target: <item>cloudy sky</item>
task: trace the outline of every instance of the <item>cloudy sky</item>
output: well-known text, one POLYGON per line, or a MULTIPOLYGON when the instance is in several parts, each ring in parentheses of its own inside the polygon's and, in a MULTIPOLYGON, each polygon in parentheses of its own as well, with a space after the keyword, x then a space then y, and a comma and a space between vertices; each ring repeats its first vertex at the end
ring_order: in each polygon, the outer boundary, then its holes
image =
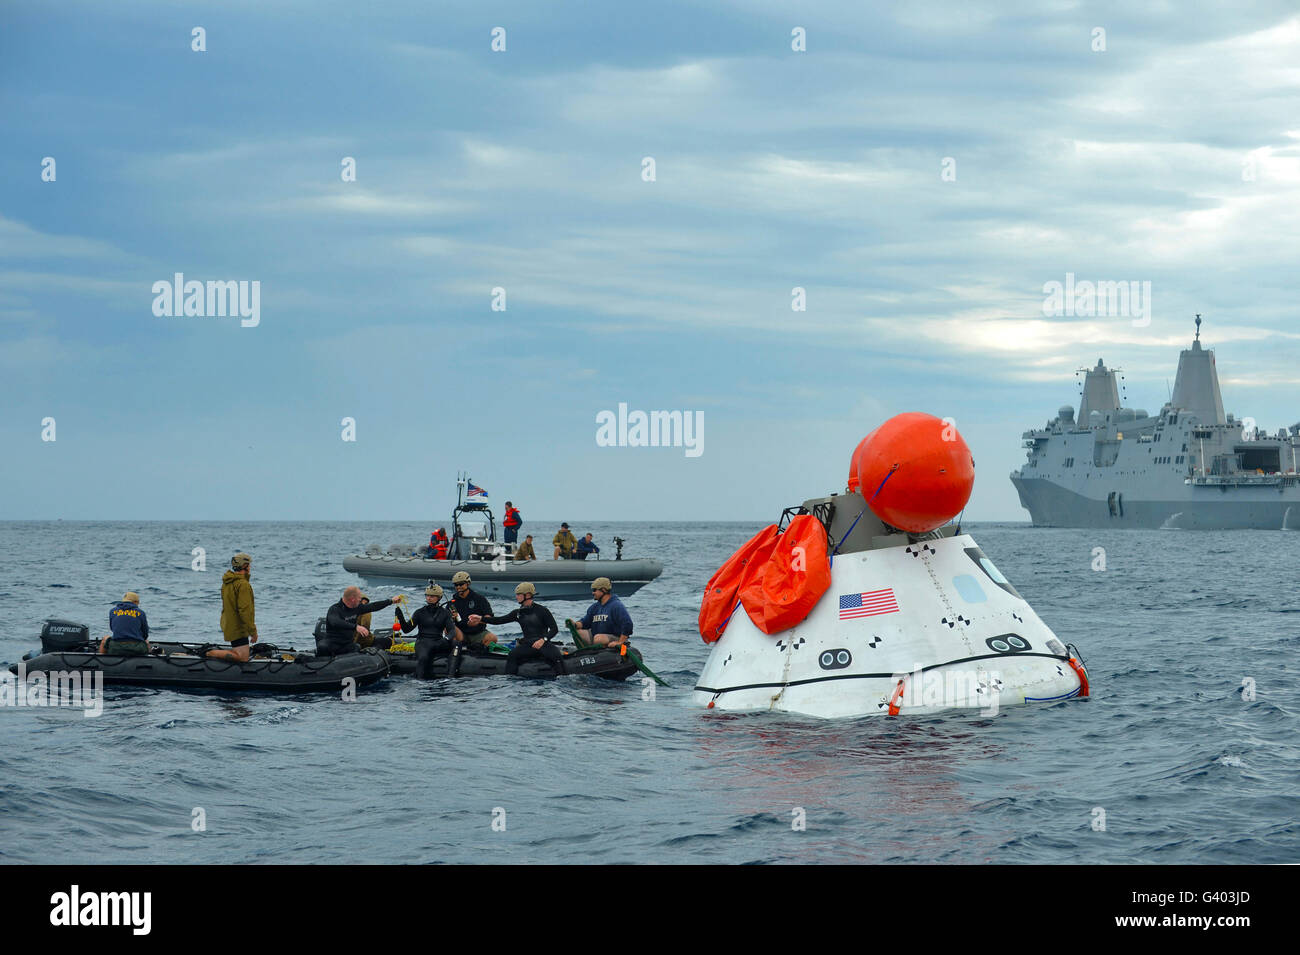
POLYGON ((897 3, 491 3, 442 8, 423 2, 8 2, 0 4, 0 467, 0 519, 411 519, 447 513, 458 469, 537 519, 763 519, 802 499, 842 488, 854 444, 890 414, 914 409, 954 418, 975 455, 977 480, 967 520, 1026 520, 1007 474, 1024 459, 1019 435, 1077 399, 1074 370, 1102 358, 1124 370, 1131 405, 1158 409, 1200 311, 1230 410, 1271 429, 1300 420, 1300 16, 1294 4, 897 3), (703 413, 702 455, 680 448, 600 447, 595 418, 618 407, 703 413), (155 315, 153 285, 184 279, 260 282, 260 318, 155 315), (1045 282, 1076 280, 1151 282, 1150 323, 1125 315, 1044 315, 1045 282), (806 311, 792 310, 794 288, 806 290, 806 311))

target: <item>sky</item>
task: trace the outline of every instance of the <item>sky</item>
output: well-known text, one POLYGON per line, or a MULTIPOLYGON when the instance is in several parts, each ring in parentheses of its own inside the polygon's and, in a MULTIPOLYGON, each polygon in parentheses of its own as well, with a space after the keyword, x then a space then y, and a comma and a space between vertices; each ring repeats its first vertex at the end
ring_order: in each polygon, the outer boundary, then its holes
POLYGON ((1300 215, 1300 13, 1294 3, 828 3, 359 3, 279 1, 56 3, 0 1, 0 441, 0 519, 207 520, 421 520, 448 514, 459 471, 530 516, 591 520, 774 520, 785 506, 842 489, 857 441, 892 414, 915 410, 952 418, 975 456, 976 482, 965 520, 1027 520, 1007 475, 1025 460, 1020 436, 1078 399, 1075 370, 1101 359, 1123 371, 1128 405, 1158 410, 1201 313, 1203 344, 1215 349, 1226 409, 1272 430, 1300 420, 1300 215), (155 283, 185 280, 259 283, 257 317, 157 314, 155 283), (599 415, 677 410, 704 424, 697 448, 611 446, 597 439, 599 415), (1067 278, 1150 289, 1147 313, 1045 314, 1045 285, 1067 278))

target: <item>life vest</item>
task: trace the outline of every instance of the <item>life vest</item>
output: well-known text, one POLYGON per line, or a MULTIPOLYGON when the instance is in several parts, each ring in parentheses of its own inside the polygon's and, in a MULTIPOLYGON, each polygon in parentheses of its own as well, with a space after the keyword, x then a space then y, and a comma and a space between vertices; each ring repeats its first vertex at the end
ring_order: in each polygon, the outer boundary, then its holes
POLYGON ((508 528, 521 526, 522 520, 518 509, 512 507, 507 509, 502 525, 508 528))
POLYGON ((779 538, 759 573, 751 574, 739 592, 741 602, 754 625, 766 634, 774 634, 789 629, 804 620, 823 594, 829 589, 831 578, 827 534, 821 522, 811 514, 802 514, 794 517, 779 538))
POLYGON ((699 631, 705 643, 714 643, 721 637, 732 614, 736 610, 739 590, 754 575, 761 572, 772 552, 780 541, 776 524, 764 528, 738 549, 713 575, 706 586, 698 620, 699 631))
POLYGON ((440 540, 434 548, 435 558, 441 560, 446 559, 448 552, 448 545, 440 540))

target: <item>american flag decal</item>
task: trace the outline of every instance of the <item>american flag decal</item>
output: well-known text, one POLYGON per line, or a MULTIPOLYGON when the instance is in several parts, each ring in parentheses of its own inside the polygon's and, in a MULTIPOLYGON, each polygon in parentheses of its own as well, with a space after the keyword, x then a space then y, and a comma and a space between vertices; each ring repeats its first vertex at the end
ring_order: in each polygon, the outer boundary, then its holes
POLYGON ((899 607, 892 587, 881 590, 849 594, 839 596, 839 617, 841 621, 851 619, 898 612, 899 607))

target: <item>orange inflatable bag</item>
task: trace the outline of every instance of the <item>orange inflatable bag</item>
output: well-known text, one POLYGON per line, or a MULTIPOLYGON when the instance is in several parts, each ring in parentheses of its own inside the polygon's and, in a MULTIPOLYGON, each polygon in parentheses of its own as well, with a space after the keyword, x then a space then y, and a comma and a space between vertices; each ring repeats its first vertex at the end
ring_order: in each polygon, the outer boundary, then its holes
POLYGON ((830 586, 831 578, 827 534, 821 522, 811 514, 801 514, 793 518, 771 553, 761 574, 750 576, 740 591, 740 600, 752 622, 766 634, 775 634, 794 626, 803 620, 830 586))
POLYGON ((737 606, 739 590, 756 574, 761 574, 771 554, 781 540, 776 523, 760 531, 733 554, 708 581, 698 619, 699 631, 705 643, 717 642, 737 606))

